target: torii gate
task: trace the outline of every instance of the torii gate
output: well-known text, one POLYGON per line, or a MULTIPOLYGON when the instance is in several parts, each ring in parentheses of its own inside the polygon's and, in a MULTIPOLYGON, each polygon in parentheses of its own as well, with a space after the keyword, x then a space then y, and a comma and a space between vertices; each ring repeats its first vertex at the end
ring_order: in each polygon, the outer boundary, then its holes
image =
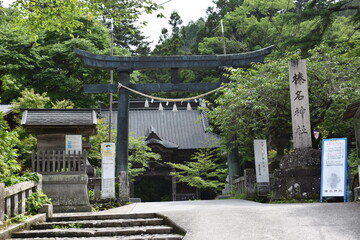
MULTIPOLYGON (((196 92, 209 91, 220 87, 220 83, 180 83, 177 70, 182 69, 216 69, 221 71, 226 67, 246 67, 253 63, 263 62, 266 55, 272 52, 273 46, 268 47, 252 52, 223 55, 196 55, 174 56, 132 56, 128 57, 118 56, 97 55, 78 49, 74 50, 77 55, 81 57, 86 65, 93 68, 112 70, 116 70, 119 74, 119 78, 118 82, 123 85, 143 93, 166 92, 174 91, 196 92), (130 74, 133 70, 153 70, 156 69, 171 69, 172 83, 140 84, 129 84, 130 74)), ((118 84, 91 84, 84 86, 84 93, 114 93, 118 92, 118 111, 117 130, 116 153, 116 165, 115 174, 119 174, 119 200, 126 202, 129 200, 128 170, 128 148, 129 126, 129 92, 124 87, 118 91, 118 84)), ((228 162, 229 165, 234 163, 228 162)))

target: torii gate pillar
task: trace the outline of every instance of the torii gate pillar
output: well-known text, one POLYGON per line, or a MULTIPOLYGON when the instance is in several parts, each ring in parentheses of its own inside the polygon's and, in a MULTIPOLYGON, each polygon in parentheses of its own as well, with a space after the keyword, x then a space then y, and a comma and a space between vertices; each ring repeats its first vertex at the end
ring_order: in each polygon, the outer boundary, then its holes
MULTIPOLYGON (((128 150, 129 128, 129 91, 123 88, 120 88, 118 94, 118 110, 117 129, 116 160, 116 164, 115 173, 119 178, 119 200, 122 202, 128 202, 130 198, 129 186, 128 169, 128 150)), ((128 86, 130 77, 130 71, 119 71, 119 82, 123 85, 128 86)))

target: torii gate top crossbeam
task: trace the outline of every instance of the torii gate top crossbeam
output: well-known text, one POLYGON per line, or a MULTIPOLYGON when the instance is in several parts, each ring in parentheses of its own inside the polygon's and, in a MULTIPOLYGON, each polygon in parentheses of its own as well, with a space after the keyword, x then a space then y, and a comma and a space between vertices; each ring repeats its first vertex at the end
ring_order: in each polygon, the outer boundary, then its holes
POLYGON ((233 67, 245 67, 255 62, 263 62, 266 55, 270 54, 274 46, 271 46, 255 51, 243 53, 223 55, 195 55, 173 56, 129 56, 125 57, 121 56, 113 56, 93 54, 83 50, 75 48, 74 50, 76 54, 83 58, 85 65, 95 68, 102 69, 113 69, 119 71, 145 70, 158 69, 193 69, 210 68, 233 67))

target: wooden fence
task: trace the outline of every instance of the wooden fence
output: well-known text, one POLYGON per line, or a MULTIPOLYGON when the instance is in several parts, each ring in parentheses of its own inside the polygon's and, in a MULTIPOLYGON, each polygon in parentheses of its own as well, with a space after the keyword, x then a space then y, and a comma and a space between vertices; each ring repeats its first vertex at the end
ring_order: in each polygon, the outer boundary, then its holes
POLYGON ((73 173, 86 173, 86 166, 87 152, 85 151, 81 152, 77 152, 49 150, 45 150, 43 151, 33 151, 32 158, 32 171, 37 172, 43 174, 52 174, 73 173))
POLYGON ((32 181, 19 183, 5 188, 3 183, 0 183, 0 222, 4 220, 5 215, 11 218, 19 214, 25 214, 25 204, 26 200, 32 193, 37 191, 37 189, 42 189, 41 180, 40 178, 39 182, 32 181))

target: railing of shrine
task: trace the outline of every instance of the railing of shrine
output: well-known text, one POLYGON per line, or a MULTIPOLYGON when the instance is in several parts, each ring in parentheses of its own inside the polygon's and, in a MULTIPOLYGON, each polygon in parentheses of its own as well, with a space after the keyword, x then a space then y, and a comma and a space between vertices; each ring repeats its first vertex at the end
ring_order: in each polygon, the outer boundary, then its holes
POLYGON ((42 189, 41 178, 38 182, 34 181, 24 182, 13 185, 5 188, 3 183, 0 183, 0 222, 4 219, 5 215, 10 218, 11 218, 19 214, 25 214, 25 204, 26 200, 32 193, 37 191, 38 189, 42 189))
POLYGON ((63 151, 49 150, 44 150, 42 151, 33 151, 32 158, 32 168, 33 172, 37 172, 43 174, 54 174, 75 173, 86 173, 86 165, 87 153, 86 151, 78 152, 63 151))
POLYGON ((233 180, 233 191, 234 191, 240 194, 251 194, 255 193, 255 184, 256 180, 255 173, 254 169, 245 169, 244 171, 244 175, 233 180))

